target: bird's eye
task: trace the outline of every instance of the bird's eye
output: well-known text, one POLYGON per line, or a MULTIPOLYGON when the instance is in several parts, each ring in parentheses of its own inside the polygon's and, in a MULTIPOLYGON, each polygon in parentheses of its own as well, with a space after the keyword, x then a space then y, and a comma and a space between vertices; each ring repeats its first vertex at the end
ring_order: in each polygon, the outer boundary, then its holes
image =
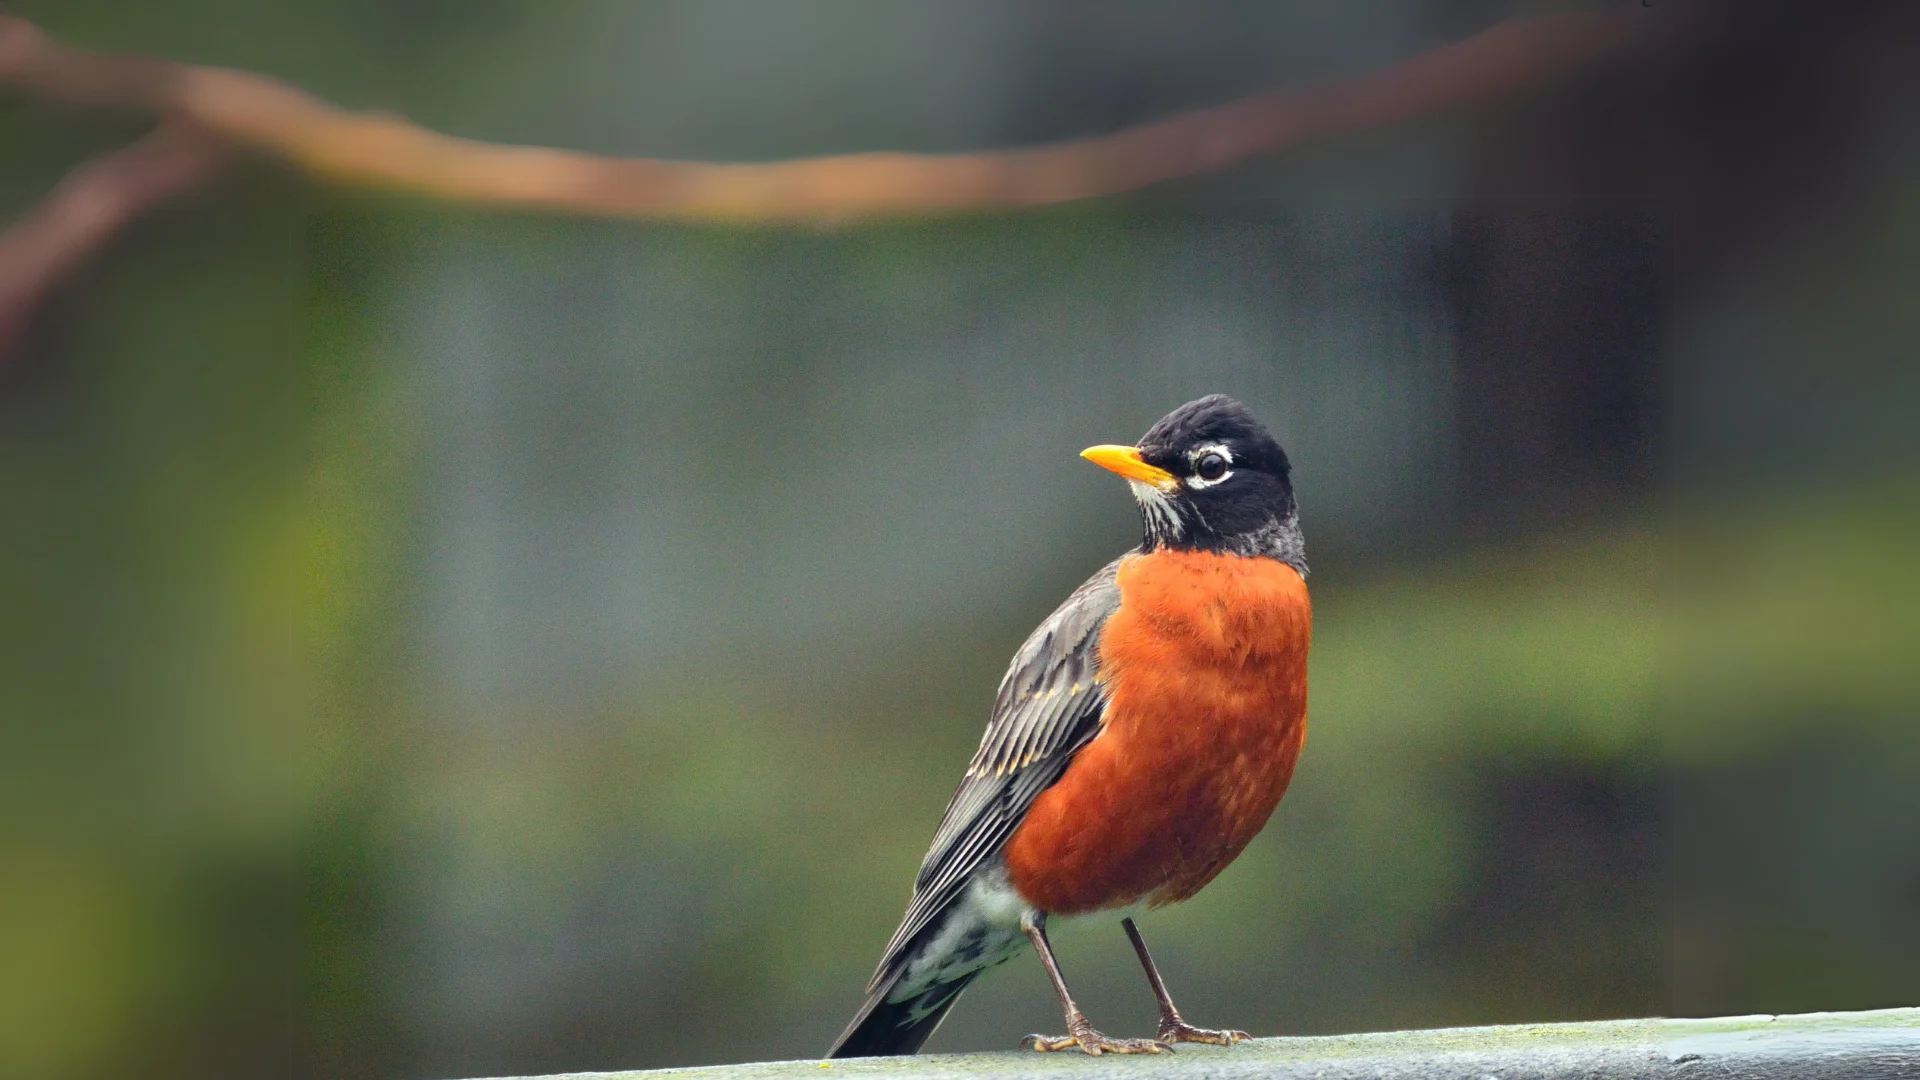
POLYGON ((1207 481, 1217 481, 1227 473, 1229 462, 1221 453, 1211 451, 1202 455, 1195 463, 1195 472, 1198 477, 1207 481))

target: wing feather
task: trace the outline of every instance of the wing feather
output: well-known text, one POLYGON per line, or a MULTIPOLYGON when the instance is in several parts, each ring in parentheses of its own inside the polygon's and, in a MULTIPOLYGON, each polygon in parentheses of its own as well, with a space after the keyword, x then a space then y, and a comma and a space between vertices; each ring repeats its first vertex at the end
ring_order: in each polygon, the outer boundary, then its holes
POLYGON ((886 948, 870 990, 904 966, 918 938, 965 889, 974 871, 996 854, 1022 820, 1035 797, 1058 778, 1076 751, 1098 732, 1106 693, 1096 676, 1098 631, 1121 602, 1115 579, 1118 558, 1079 587, 1030 636, 1014 656, 997 692, 995 706, 979 747, 947 807, 921 867, 906 915, 886 948))

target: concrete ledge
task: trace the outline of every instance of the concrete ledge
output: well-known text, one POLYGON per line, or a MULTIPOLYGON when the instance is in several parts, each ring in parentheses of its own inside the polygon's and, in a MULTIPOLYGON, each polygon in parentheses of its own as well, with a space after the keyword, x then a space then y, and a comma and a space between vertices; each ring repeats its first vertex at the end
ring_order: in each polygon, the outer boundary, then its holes
POLYGON ((1078 1053, 1042 1054, 1024 1051, 822 1062, 814 1060, 613 1073, 567 1074, 571 1078, 672 1080, 972 1080, 1105 1075, 1138 1080, 1650 1080, 1669 1077, 1702 1080, 1920 1080, 1920 1007, 1863 1012, 1677 1020, 1663 1019, 1449 1029, 1320 1037, 1262 1038, 1230 1048, 1184 1045, 1173 1055, 1089 1057, 1078 1053))

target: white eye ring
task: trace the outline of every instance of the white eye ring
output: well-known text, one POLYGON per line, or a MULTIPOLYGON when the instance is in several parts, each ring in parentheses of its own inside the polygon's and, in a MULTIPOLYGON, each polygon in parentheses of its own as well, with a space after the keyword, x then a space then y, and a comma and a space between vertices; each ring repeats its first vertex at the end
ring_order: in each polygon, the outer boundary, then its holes
POLYGON ((1195 467, 1193 474, 1187 477, 1184 482, 1189 489, 1198 490, 1213 486, 1230 479, 1233 474, 1231 467, 1233 456, 1224 445, 1211 444, 1196 448, 1189 453, 1189 460, 1195 467), (1217 477, 1210 479, 1202 478, 1198 472, 1198 462, 1208 455, 1219 455, 1230 467, 1217 477))

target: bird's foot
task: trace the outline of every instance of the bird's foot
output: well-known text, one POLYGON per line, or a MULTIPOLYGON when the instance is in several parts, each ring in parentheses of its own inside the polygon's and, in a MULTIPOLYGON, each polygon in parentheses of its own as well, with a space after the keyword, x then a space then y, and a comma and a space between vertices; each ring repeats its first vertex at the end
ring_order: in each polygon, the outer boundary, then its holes
POLYGON ((1107 1036, 1095 1030, 1082 1018, 1074 1017, 1069 1020, 1069 1034, 1053 1037, 1034 1034, 1021 1041, 1024 1047, 1041 1052, 1053 1052, 1077 1047, 1090 1056, 1099 1056, 1104 1053, 1128 1054, 1172 1052, 1172 1046, 1160 1041, 1141 1039, 1123 1039, 1107 1036))
POLYGON ((1240 1041, 1251 1039, 1250 1035, 1243 1031, 1228 1029, 1219 1030, 1196 1028, 1176 1016, 1162 1020, 1158 1028, 1157 1042, 1168 1045, 1180 1042, 1191 1042, 1230 1046, 1240 1041))

